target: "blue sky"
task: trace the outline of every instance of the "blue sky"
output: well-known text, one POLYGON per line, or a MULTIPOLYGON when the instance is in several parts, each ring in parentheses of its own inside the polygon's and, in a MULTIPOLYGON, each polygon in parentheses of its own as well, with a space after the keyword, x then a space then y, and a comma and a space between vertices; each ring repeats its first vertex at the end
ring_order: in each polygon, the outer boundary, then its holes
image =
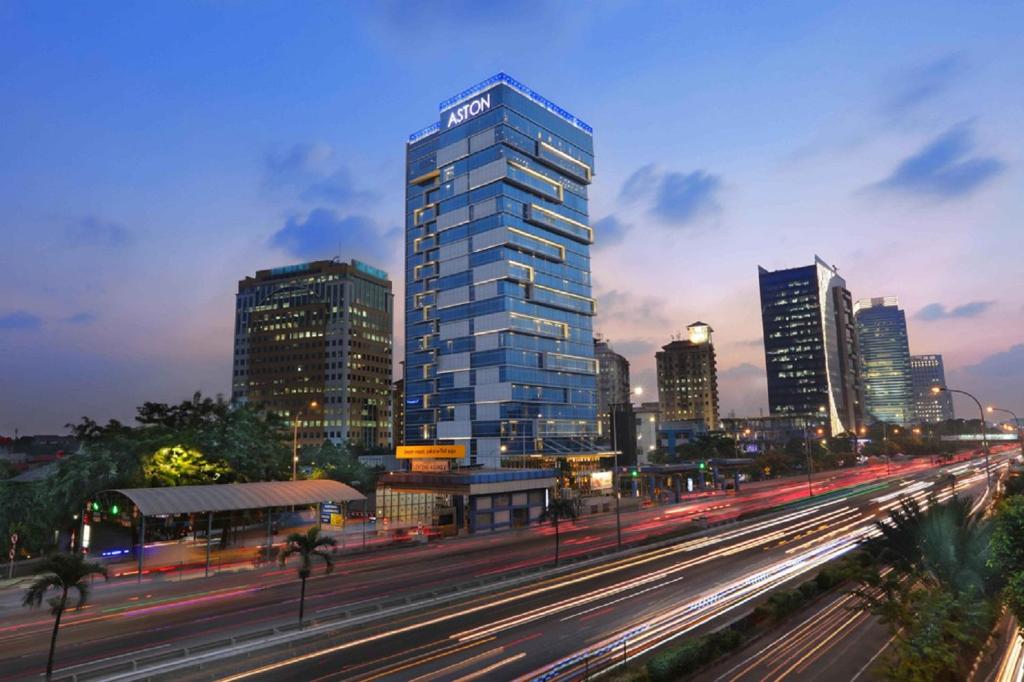
POLYGON ((434 121, 439 101, 500 70, 513 75, 594 126, 597 159, 591 204, 597 235, 593 262, 599 329, 632 361, 636 382, 654 394, 653 351, 697 318, 715 327, 724 412, 755 413, 766 406, 757 294, 757 265, 773 268, 809 263, 815 253, 840 267, 855 297, 898 295, 909 316, 912 353, 943 352, 953 384, 1024 414, 1024 268, 1020 266, 1024 100, 1019 48, 1024 11, 1020 4, 874 3, 365 3, 132 3, 92 5, 11 2, 0 5, 0 101, 5 105, 0 133, 0 433, 54 431, 83 415, 126 419, 143 400, 179 400, 195 390, 229 392, 233 296, 239 278, 257 269, 322 257, 359 257, 391 271, 400 294, 404 139, 434 121))

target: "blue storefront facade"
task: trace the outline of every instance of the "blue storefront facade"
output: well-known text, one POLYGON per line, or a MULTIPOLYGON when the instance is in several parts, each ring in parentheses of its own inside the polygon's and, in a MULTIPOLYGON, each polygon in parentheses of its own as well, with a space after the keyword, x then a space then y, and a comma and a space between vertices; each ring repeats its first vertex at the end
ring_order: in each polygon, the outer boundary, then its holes
POLYGON ((507 75, 499 74, 441 103, 439 121, 411 136, 407 145, 406 265, 405 440, 407 444, 451 443, 467 445, 465 464, 499 467, 515 458, 563 456, 594 451, 596 431, 596 366, 593 349, 594 302, 591 294, 588 189, 594 170, 592 130, 587 124, 507 75))

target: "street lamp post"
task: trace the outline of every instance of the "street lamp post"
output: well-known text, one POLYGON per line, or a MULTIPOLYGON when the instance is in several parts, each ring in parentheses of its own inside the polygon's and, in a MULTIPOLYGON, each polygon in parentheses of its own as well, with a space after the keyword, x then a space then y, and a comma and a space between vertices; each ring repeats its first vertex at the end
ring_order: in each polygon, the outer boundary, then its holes
MULTIPOLYGON (((622 545, 621 528, 621 511, 620 502, 621 494, 619 478, 619 467, 618 430, 616 426, 616 417, 618 410, 624 403, 616 403, 611 406, 611 422, 613 457, 613 491, 615 499, 616 524, 617 538, 617 549, 621 550, 622 545)), ((634 395, 638 396, 642 395, 643 389, 639 386, 634 389, 634 395)))
POLYGON ((985 415, 984 410, 980 402, 975 396, 968 392, 956 389, 951 389, 945 386, 933 386, 932 391, 935 395, 944 391, 951 393, 958 393, 966 396, 973 400, 979 409, 981 434, 982 438, 983 451, 985 460, 986 480, 987 489, 991 490, 991 473, 989 463, 989 453, 986 424, 985 415))
POLYGON ((990 406, 986 409, 990 412, 1000 412, 1008 414, 1012 416, 1014 420, 1014 424, 1018 437, 1018 442, 1021 448, 1023 455, 1024 453, 1024 430, 1022 430, 1020 420, 1015 413, 1007 409, 993 406, 990 406))
MULTIPOLYGON (((806 465, 808 482, 808 488, 809 496, 813 498, 812 475, 812 461, 810 449, 810 445, 808 435, 809 431, 816 427, 805 425, 804 431, 805 439, 806 465)), ((818 411, 820 417, 825 413, 826 409, 824 406, 819 406, 818 411)))
MULTIPOLYGON (((292 481, 297 481, 297 464, 298 460, 297 445, 298 447, 297 439, 298 429, 301 417, 303 413, 301 410, 297 412, 293 421, 293 439, 292 462, 292 481)), ((309 408, 314 409, 319 405, 316 401, 312 401, 309 405, 309 408)))
POLYGON ((882 430, 883 452, 885 456, 887 473, 887 476, 891 475, 891 459, 888 452, 887 441, 888 424, 883 420, 879 420, 882 426, 882 430))

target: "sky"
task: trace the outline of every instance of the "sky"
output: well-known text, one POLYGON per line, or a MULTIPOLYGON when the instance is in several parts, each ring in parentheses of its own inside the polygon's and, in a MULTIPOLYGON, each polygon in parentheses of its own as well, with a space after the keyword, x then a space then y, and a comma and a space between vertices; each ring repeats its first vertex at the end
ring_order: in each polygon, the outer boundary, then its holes
MULTIPOLYGON (((180 401, 195 391, 230 394, 234 297, 239 279, 259 269, 323 258, 361 259, 391 272, 401 321, 405 141, 410 133, 436 121, 438 102, 502 70, 593 125, 597 168, 590 192, 595 238, 592 266, 598 312, 594 327, 631 361, 633 383, 655 398, 654 352, 697 319, 714 327, 723 415, 768 413, 756 270, 808 265, 816 254, 839 268, 855 298, 897 295, 908 316, 911 353, 943 353, 948 384, 1024 415, 1024 268, 1021 264, 1024 92, 1021 64, 1024 5, 1017 3, 634 2, 248 3, 226 1, 182 3, 0 3, 0 433, 58 433, 82 417, 129 420, 143 401, 180 401)), ((958 414, 971 417, 974 405, 957 402, 958 414)))

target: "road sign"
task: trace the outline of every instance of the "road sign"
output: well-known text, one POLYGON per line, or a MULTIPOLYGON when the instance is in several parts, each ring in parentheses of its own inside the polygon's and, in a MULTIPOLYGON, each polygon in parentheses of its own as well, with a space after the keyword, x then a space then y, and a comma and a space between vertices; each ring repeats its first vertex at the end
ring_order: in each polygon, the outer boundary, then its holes
POLYGON ((332 522, 332 517, 337 515, 340 519, 340 505, 333 503, 322 503, 320 506, 320 520, 322 524, 335 525, 339 525, 332 522))
POLYGON ((19 537, 17 533, 13 533, 10 537, 11 543, 12 545, 16 545, 18 541, 19 537))
POLYGON ((15 555, 15 549, 12 547, 13 548, 9 549, 9 557, 12 561, 14 559, 15 555))

